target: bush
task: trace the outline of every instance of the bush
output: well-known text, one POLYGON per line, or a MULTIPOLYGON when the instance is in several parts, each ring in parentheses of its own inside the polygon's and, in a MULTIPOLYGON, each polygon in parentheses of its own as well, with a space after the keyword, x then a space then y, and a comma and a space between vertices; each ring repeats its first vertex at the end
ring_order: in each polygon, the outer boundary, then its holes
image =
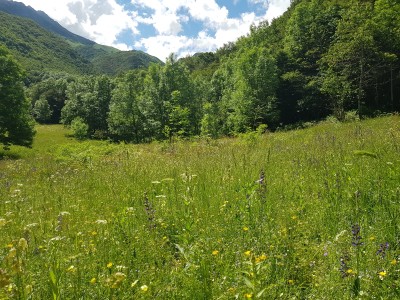
POLYGON ((71 123, 71 129, 73 133, 73 136, 79 140, 83 140, 87 138, 89 126, 85 123, 81 117, 76 117, 71 123))

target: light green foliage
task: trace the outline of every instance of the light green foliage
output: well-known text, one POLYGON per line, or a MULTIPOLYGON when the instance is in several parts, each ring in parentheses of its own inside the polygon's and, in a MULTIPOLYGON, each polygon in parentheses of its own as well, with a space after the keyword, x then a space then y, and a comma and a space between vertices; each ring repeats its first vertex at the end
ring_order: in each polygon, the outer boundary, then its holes
POLYGON ((259 134, 250 142, 243 137, 211 141, 178 142, 167 148, 159 143, 141 145, 111 144, 100 141, 78 142, 65 136, 66 130, 61 126, 38 126, 38 134, 32 149, 19 160, 0 160, 0 199, 0 298, 9 299, 310 299, 338 299, 338 290, 340 299, 397 299, 399 292, 400 253, 398 248, 400 171, 400 120, 398 115, 349 123, 323 123, 307 129, 288 132, 259 134))
POLYGON ((48 102, 45 98, 41 98, 35 102, 32 112, 35 119, 36 120, 41 123, 44 123, 50 120, 52 113, 53 113, 48 102))
POLYGON ((68 125, 76 118, 79 117, 89 126, 88 131, 90 136, 94 135, 96 131, 105 132, 107 129, 107 119, 111 98, 112 88, 110 79, 105 76, 99 76, 97 77, 82 77, 68 84, 66 92, 67 100, 61 112, 61 120, 63 124, 68 125))
POLYGON ((108 117, 108 126, 111 136, 118 140, 132 141, 139 142, 144 141, 151 131, 148 125, 148 120, 146 120, 145 115, 147 111, 145 103, 143 103, 142 90, 144 83, 145 72, 131 72, 117 80, 115 89, 113 90, 111 103, 110 104, 110 111, 108 117))
POLYGON ((79 117, 76 117, 71 123, 71 129, 75 138, 76 138, 79 140, 83 140, 87 138, 88 136, 89 126, 85 123, 83 119, 79 117))

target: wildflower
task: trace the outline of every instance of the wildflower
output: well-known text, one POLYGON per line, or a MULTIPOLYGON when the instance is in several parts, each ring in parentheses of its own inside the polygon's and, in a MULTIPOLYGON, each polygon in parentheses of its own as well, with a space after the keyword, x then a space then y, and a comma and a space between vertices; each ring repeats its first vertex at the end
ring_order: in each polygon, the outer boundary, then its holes
POLYGON ((340 270, 342 277, 342 278, 347 277, 353 274, 353 270, 348 266, 347 261, 349 260, 348 257, 341 257, 340 260, 340 270))
POLYGON ((119 287, 124 280, 125 280, 126 276, 125 274, 121 272, 117 272, 112 276, 113 277, 108 279, 108 283, 111 283, 111 288, 115 289, 119 287))
POLYGON ((127 267, 123 265, 117 265, 116 267, 116 271, 117 270, 121 272, 127 269, 127 267))
POLYGON ((114 263, 110 262, 107 264, 107 268, 109 269, 112 268, 113 264, 114 263))
POLYGON ((250 229, 246 226, 244 226, 243 229, 243 231, 248 231, 250 229))
POLYGON ((95 284, 97 281, 97 280, 94 276, 90 281, 91 284, 95 284))
POLYGON ((40 225, 37 223, 32 223, 30 224, 29 224, 25 226, 25 230, 29 230, 38 226, 40 225))
POLYGON ((290 279, 289 281, 288 279, 288 284, 292 285, 293 283, 294 285, 294 280, 290 279))
POLYGON ((251 251, 249 250, 247 251, 245 251, 244 254, 246 256, 250 256, 251 255, 251 251))
POLYGON ((379 279, 382 280, 387 276, 387 272, 383 270, 383 271, 378 272, 379 279))
POLYGON ((355 273, 352 269, 347 269, 346 272, 347 275, 351 275, 355 273))
POLYGON ((360 234, 360 229, 361 229, 359 225, 357 224, 353 225, 352 226, 352 245, 356 247, 365 244, 360 240, 362 240, 362 236, 360 234))
POLYGON ((376 255, 380 256, 382 259, 385 258, 386 254, 386 252, 389 248, 389 243, 387 242, 383 244, 380 244, 380 246, 376 253, 376 255))
POLYGON ((218 256, 219 252, 218 250, 214 250, 213 252, 212 250, 212 255, 216 256, 217 254, 218 256))
POLYGON ((257 257, 256 256, 255 262, 258 263, 259 263, 267 259, 267 256, 264 254, 261 255, 257 257))
POLYGON ((253 294, 251 293, 247 293, 243 296, 247 299, 251 299, 253 296, 253 294))
POLYGON ((95 223, 101 225, 106 225, 108 223, 107 220, 99 220, 101 219, 97 220, 96 219, 95 223))
POLYGON ((12 259, 12 258, 16 257, 17 253, 16 247, 15 249, 14 247, 10 249, 8 254, 7 257, 8 259, 12 259))
POLYGON ((264 170, 261 170, 259 179, 254 182, 257 183, 261 185, 264 185, 265 183, 265 174, 264 170))
POLYGON ((76 267, 72 265, 71 266, 67 268, 67 272, 73 273, 76 272, 76 267))
POLYGON ((391 262, 392 265, 396 265, 397 264, 397 260, 395 259, 394 258, 391 262))
POLYGON ((139 280, 134 280, 136 281, 132 282, 131 286, 132 288, 136 286, 139 280))
POLYGON ((147 292, 148 290, 148 286, 147 285, 142 285, 140 288, 143 292, 147 292))
POLYGON ((114 274, 115 279, 118 281, 123 281, 126 277, 126 275, 125 274, 121 272, 118 272, 114 274))
POLYGON ((21 251, 23 251, 27 249, 28 248, 28 244, 26 239, 25 238, 21 238, 18 243, 18 246, 21 251))

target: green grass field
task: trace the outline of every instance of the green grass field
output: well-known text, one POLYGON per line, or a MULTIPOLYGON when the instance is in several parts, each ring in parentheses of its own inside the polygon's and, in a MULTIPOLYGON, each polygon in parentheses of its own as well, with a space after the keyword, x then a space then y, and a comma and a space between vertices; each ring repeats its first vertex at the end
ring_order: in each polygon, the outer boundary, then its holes
POLYGON ((392 116, 345 124, 325 122, 308 129, 259 135, 249 134, 233 139, 207 140, 139 145, 119 145, 96 141, 79 142, 65 136, 67 132, 62 126, 38 126, 36 139, 32 149, 13 147, 10 152, 1 152, 0 173, 0 299, 282 299, 397 299, 400 295, 400 116, 392 116))

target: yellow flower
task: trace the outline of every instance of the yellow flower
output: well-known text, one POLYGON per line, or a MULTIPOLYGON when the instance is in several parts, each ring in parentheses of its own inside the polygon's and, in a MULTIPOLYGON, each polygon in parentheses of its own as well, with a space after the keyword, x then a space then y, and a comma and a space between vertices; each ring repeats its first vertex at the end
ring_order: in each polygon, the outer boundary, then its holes
POLYGON ((375 240, 375 236, 373 236, 369 237, 370 242, 371 241, 374 241, 375 240))
POLYGON ((246 225, 244 228, 243 226, 243 231, 248 231, 249 229, 246 225))
POLYGON ((387 272, 383 270, 384 271, 380 271, 378 274, 379 278, 382 280, 387 276, 387 272))
POLYGON ((245 251, 244 254, 246 256, 250 256, 251 255, 251 251, 249 250, 247 251, 245 251))
POLYGON ((147 285, 142 285, 140 288, 143 292, 147 292, 148 290, 148 286, 147 285))
POLYGON ((216 256, 217 254, 218 256, 219 252, 218 250, 214 250, 213 252, 212 250, 212 255, 216 256))
POLYGON ((349 275, 354 274, 354 271, 352 269, 348 269, 347 271, 346 269, 346 273, 349 275))
POLYGON ((110 261, 107 265, 107 269, 108 267, 110 269, 113 265, 112 261, 111 263, 110 261))
POLYGON ((76 271, 76 267, 72 265, 71 266, 67 268, 67 272, 74 273, 76 271))
POLYGON ((258 263, 259 263, 267 259, 267 256, 264 254, 261 255, 257 257, 256 256, 255 262, 258 263))
POLYGON ((249 293, 247 293, 244 295, 246 299, 251 299, 253 296, 253 294, 249 293))
POLYGON ((97 281, 97 279, 93 277, 90 281, 91 284, 95 284, 97 281))
POLYGON ((397 260, 395 259, 394 258, 391 262, 392 265, 396 265, 397 264, 397 260))
POLYGON ((288 279, 288 284, 292 285, 293 283, 294 285, 294 280, 290 279, 289 281, 288 279))

